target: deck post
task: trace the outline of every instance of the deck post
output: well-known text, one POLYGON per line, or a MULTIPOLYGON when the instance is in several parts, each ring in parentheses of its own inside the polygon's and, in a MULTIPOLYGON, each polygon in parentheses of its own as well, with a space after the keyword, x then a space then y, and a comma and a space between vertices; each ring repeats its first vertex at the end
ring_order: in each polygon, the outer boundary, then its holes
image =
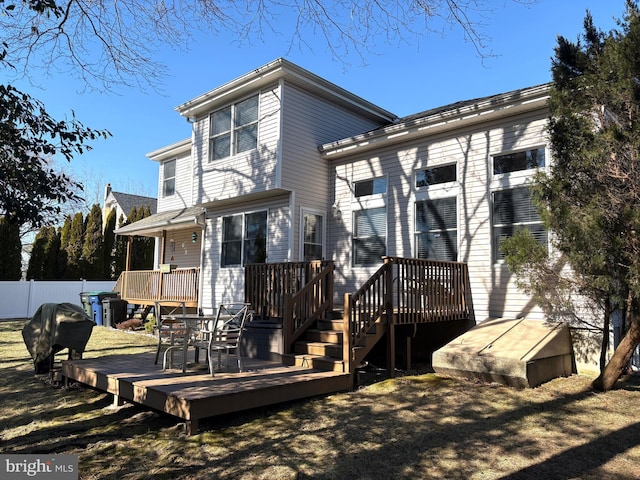
POLYGON ((293 351, 291 341, 293 331, 293 320, 292 297, 292 293, 285 293, 283 296, 283 325, 282 329, 284 354, 290 353, 293 351))
POLYGON ((342 335, 343 353, 342 353, 344 364, 344 371, 349 373, 354 374, 355 368, 352 368, 352 354, 352 341, 350 323, 351 315, 351 295, 347 293, 344 296, 344 306, 342 320, 342 335))

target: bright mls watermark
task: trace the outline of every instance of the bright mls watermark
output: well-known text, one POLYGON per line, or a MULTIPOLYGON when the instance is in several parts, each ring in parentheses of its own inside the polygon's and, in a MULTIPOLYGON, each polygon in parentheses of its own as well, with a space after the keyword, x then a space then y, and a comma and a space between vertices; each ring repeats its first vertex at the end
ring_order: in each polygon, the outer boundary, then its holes
POLYGON ((33 479, 62 480, 76 480, 79 478, 78 471, 78 455, 52 454, 0 454, 0 478, 4 480, 33 479))

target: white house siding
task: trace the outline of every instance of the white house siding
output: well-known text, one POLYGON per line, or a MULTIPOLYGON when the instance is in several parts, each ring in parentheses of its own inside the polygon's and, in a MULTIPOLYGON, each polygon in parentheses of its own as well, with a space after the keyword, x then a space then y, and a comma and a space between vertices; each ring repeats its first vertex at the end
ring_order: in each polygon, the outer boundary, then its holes
POLYGON ((204 262, 201 271, 203 276, 202 307, 205 313, 212 312, 216 305, 225 302, 239 302, 244 298, 244 267, 231 267, 221 268, 222 218, 229 215, 267 210, 267 262, 280 262, 288 260, 289 230, 290 217, 289 210, 289 194, 279 194, 279 195, 257 201, 238 203, 232 207, 210 208, 207 214, 204 262))
MULTIPOLYGON (((492 188, 499 188, 500 182, 491 179, 491 155, 545 145, 546 111, 540 111, 523 117, 514 118, 400 144, 391 145, 363 156, 356 156, 332 163, 332 174, 335 179, 335 199, 341 210, 341 220, 330 218, 329 255, 336 259, 336 302, 341 301, 343 293, 355 291, 378 267, 351 267, 352 213, 356 208, 387 205, 387 255, 415 257, 414 234, 414 206, 416 199, 430 198, 428 192, 416 191, 414 177, 416 169, 457 162, 458 186, 451 191, 457 195, 458 211, 458 260, 468 262, 475 310, 477 320, 498 316, 541 318, 541 312, 531 304, 528 297, 518 291, 505 265, 492 262, 490 202, 492 188), (357 202, 351 191, 353 182, 382 176, 388 177, 386 198, 362 197, 357 202)), ((521 174, 500 180, 505 184, 523 183, 526 179, 521 174)))
POLYGON ((300 260, 299 232, 301 207, 326 213, 333 201, 330 197, 330 170, 328 162, 319 155, 318 146, 327 142, 357 134, 375 128, 381 125, 291 84, 285 83, 282 94, 283 103, 282 128, 282 154, 281 185, 283 189, 295 191, 293 215, 292 260, 300 260))
POLYGON ((192 160, 190 152, 187 152, 175 157, 176 163, 175 190, 175 194, 167 197, 163 196, 164 174, 164 164, 166 160, 159 163, 159 172, 158 197, 157 212, 163 212, 186 207, 190 207, 194 205, 192 201, 192 160))
MULTIPOLYGON (((195 204, 203 204, 220 200, 233 198, 253 193, 267 191, 276 187, 276 167, 279 137, 280 107, 279 87, 275 84, 273 87, 264 89, 260 92, 259 107, 258 143, 257 149, 215 161, 209 161, 209 114, 200 117, 194 125, 194 168, 193 189, 195 196, 195 204)), ((227 105, 220 105, 216 110, 227 105)))

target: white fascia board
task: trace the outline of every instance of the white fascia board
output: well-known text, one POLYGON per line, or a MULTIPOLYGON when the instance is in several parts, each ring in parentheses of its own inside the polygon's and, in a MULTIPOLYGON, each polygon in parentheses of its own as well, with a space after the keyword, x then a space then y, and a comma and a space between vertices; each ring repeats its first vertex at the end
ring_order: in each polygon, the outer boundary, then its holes
POLYGON ((176 107, 175 110, 181 115, 194 120, 200 116, 232 102, 246 95, 257 92, 263 87, 284 78, 292 83, 297 84, 323 97, 328 98, 335 102, 360 111, 369 116, 383 122, 389 122, 397 118, 395 115, 332 83, 282 58, 276 60, 254 70, 176 107))
POLYGON ((520 91, 500 95, 461 107, 414 119, 407 122, 403 122, 352 137, 325 144, 318 148, 323 157, 333 159, 340 158, 358 151, 368 150, 411 139, 417 137, 436 134, 440 132, 464 127, 524 112, 546 108, 549 95, 549 85, 543 85, 520 91))
POLYGON ((189 153, 191 149, 192 139, 193 138, 189 137, 173 144, 166 146, 154 151, 147 153, 146 156, 151 160, 159 162, 176 156, 185 153, 189 153))

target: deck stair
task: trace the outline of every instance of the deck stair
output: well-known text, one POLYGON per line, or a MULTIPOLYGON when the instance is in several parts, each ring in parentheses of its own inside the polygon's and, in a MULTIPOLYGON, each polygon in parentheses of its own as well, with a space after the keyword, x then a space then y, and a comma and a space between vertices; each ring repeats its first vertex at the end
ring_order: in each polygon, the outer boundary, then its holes
MULTIPOLYGON (((283 355, 283 364, 291 366, 302 366, 337 372, 348 372, 349 368, 343 357, 343 321, 341 312, 335 311, 329 315, 331 318, 317 320, 315 327, 307 330, 300 340, 295 343, 293 353, 283 355)), ((374 322, 369 330, 351 350, 351 361, 352 369, 362 365, 366 356, 377 342, 382 338, 386 330, 384 320, 380 318, 374 322)))
POLYGON ((284 364, 290 366, 299 366, 310 367, 328 371, 341 372, 347 372, 346 363, 343 359, 342 353, 343 349, 342 344, 343 335, 342 328, 343 321, 339 316, 339 312, 331 312, 330 318, 317 320, 314 328, 308 329, 302 337, 295 344, 293 353, 284 354, 282 358, 284 364))

